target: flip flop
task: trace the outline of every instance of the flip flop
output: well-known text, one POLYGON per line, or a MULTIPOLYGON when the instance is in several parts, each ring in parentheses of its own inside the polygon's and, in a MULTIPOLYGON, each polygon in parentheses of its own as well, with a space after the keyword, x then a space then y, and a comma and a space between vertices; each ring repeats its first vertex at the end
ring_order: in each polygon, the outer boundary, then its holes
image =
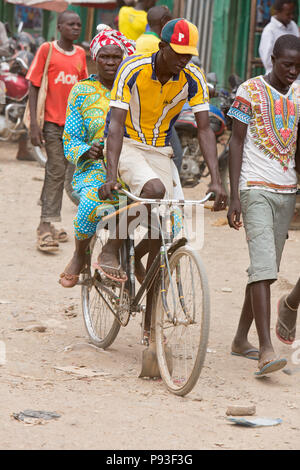
MULTIPOLYGON (((287 307, 288 308, 292 311, 287 305, 285 300, 285 296, 284 296, 279 299, 277 306, 277 311, 278 315, 276 325, 276 335, 278 339, 282 342, 287 345, 291 345, 293 344, 295 340, 296 326, 296 321, 295 319, 295 324, 293 328, 291 329, 290 330, 280 318, 280 311, 279 313, 280 303, 283 301, 287 307), (289 340, 284 339, 279 333, 279 326, 280 326, 285 329, 288 334, 289 338, 294 332, 293 338, 294 336, 294 339, 289 341, 289 340)), ((297 317, 297 310, 296 312, 296 319, 297 317)))
POLYGON ((54 229, 54 239, 58 241, 60 243, 64 243, 68 241, 69 239, 67 232, 62 228, 60 229, 54 229))
POLYGON ((242 357, 253 360, 258 360, 259 358, 260 357, 251 356, 251 353, 255 353, 259 354, 259 350, 255 348, 251 348, 249 349, 244 351, 244 353, 231 352, 231 355, 242 357))
POLYGON ((125 278, 118 278, 109 274, 105 272, 103 268, 106 268, 111 269, 116 271, 120 269, 121 268, 121 264, 117 267, 101 264, 103 265, 101 265, 97 263, 93 263, 93 267, 99 271, 103 274, 108 278, 114 281, 122 283, 126 282, 128 279, 127 274, 125 278))
POLYGON ((59 246, 58 242, 54 239, 52 233, 50 232, 46 232, 41 235, 37 231, 38 238, 37 243, 37 247, 40 251, 47 252, 54 252, 59 250, 59 246))
POLYGON ((287 360, 283 358, 284 359, 280 359, 267 362, 261 369, 254 373, 255 377, 260 378, 258 377, 263 377, 268 374, 279 370, 286 366, 287 362, 287 360))

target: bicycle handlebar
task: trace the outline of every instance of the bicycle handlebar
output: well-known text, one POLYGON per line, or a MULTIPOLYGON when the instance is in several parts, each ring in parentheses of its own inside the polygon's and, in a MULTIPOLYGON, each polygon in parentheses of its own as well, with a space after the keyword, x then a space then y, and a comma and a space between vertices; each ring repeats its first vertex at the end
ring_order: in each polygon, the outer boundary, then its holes
POLYGON ((128 191, 122 188, 119 191, 129 198, 136 202, 139 202, 145 204, 153 204, 176 205, 197 205, 202 204, 209 200, 213 195, 214 197, 214 193, 212 192, 207 193, 205 197, 203 199, 199 200, 193 200, 171 199, 151 199, 141 198, 134 195, 128 191))

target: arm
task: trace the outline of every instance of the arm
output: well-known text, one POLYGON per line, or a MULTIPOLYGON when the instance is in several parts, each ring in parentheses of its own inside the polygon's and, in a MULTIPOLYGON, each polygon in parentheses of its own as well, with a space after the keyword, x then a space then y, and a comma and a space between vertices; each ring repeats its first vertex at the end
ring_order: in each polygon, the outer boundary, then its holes
POLYGON ((36 114, 38 97, 39 89, 39 87, 35 86, 31 83, 30 82, 29 93, 29 99, 30 121, 30 131, 31 141, 32 145, 41 147, 42 144, 44 140, 43 139, 42 131, 38 125, 37 122, 37 118, 36 114))
POLYGON ((40 129, 37 120, 37 110, 38 96, 43 76, 46 61, 49 51, 49 44, 44 43, 38 50, 26 76, 26 79, 30 81, 29 94, 30 125, 31 142, 35 146, 41 146, 43 142, 42 129, 40 129))
POLYGON ((230 196, 230 203, 227 217, 229 226, 237 230, 242 226, 240 219, 241 210, 239 194, 239 182, 242 164, 243 148, 247 130, 247 125, 233 118, 233 123, 232 134, 229 146, 229 167, 230 187, 231 191, 230 196))
POLYGON ((112 190, 118 190, 121 185, 117 181, 118 164, 123 142, 124 132, 124 127, 127 114, 127 109, 112 107, 107 141, 107 168, 106 183, 103 184, 99 190, 99 198, 102 200, 109 199, 113 200, 112 190))
POLYGON ((215 211, 224 209, 226 204, 227 198, 225 190, 222 186, 219 172, 216 142, 215 136, 210 126, 209 119, 209 115, 208 111, 195 112, 195 118, 198 131, 197 137, 198 137, 199 144, 208 167, 211 177, 211 182, 209 190, 215 193, 215 198, 214 209, 215 211))

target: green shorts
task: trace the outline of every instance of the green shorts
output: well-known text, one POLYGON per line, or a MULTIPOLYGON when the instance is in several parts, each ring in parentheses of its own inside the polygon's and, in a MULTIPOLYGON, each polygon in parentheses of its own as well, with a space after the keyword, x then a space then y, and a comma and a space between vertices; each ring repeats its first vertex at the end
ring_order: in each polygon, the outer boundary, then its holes
POLYGON ((248 283, 251 283, 264 280, 273 280, 277 279, 283 248, 288 235, 289 226, 294 213, 296 194, 290 194, 274 193, 269 191, 257 189, 241 190, 240 197, 244 226, 246 233, 250 259, 250 265, 248 269, 248 283))

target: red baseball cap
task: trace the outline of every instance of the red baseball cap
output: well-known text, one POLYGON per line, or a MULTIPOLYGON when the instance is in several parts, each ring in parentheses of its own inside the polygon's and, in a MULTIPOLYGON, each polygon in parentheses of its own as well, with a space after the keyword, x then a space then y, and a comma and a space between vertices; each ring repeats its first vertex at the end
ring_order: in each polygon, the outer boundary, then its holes
POLYGON ((179 18, 169 21, 163 28, 161 34, 161 40, 169 44, 176 53, 183 54, 199 55, 197 47, 199 36, 197 27, 195 25, 183 18, 179 18))

